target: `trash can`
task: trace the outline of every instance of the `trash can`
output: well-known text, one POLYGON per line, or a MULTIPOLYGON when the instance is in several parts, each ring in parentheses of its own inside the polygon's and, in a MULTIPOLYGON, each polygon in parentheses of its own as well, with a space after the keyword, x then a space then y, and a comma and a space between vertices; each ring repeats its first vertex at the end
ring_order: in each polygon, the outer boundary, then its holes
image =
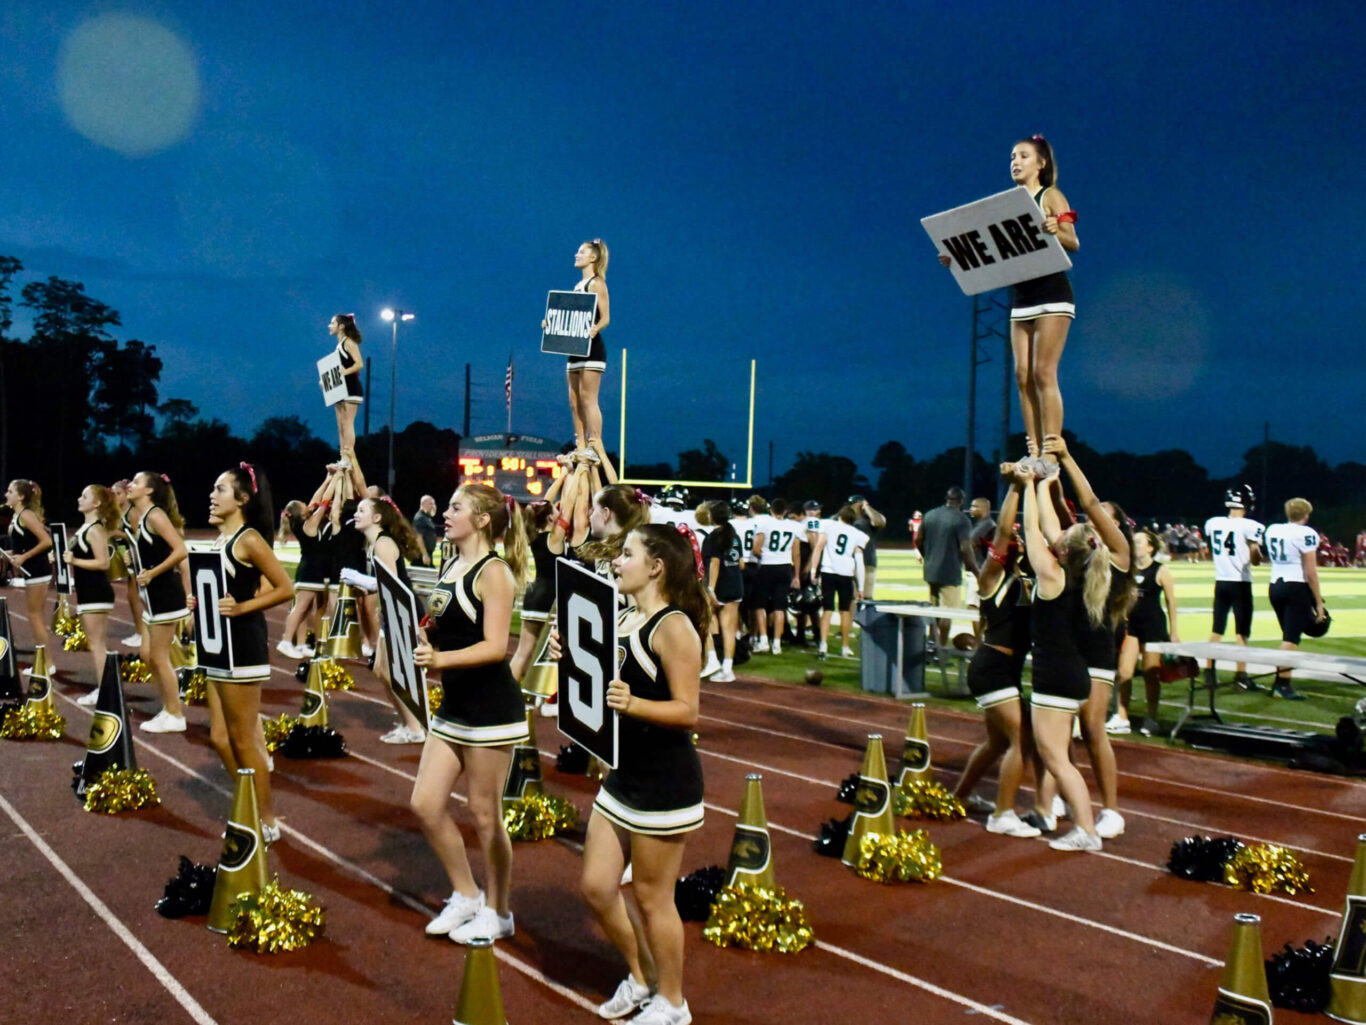
POLYGON ((926 636, 924 619, 884 610, 891 606, 927 606, 925 602, 901 601, 864 601, 857 604, 853 617, 861 629, 861 686, 864 691, 902 696, 925 693, 926 636))

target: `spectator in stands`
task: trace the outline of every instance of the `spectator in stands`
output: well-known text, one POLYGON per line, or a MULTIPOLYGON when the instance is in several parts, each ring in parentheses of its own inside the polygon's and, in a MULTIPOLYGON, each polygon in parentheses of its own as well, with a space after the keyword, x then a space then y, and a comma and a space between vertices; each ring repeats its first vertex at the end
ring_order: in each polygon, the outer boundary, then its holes
MULTIPOLYGON (((929 586, 932 604, 949 607, 962 607, 963 568, 975 573, 975 566, 969 544, 972 523, 962 509, 964 491, 955 485, 946 492, 945 503, 925 514, 915 541, 916 548, 923 554, 923 578, 929 586)), ((949 621, 936 622, 940 646, 947 644, 949 621)))

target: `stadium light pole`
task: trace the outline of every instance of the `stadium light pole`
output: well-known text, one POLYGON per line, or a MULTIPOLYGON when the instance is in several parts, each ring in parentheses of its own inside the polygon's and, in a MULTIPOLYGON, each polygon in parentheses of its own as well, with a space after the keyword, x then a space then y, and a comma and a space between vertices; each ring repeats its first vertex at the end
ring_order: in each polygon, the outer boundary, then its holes
POLYGON ((397 335, 399 322, 415 320, 415 314, 386 307, 381 313, 381 318, 392 325, 390 414, 389 421, 387 491, 392 495, 395 482, 394 447, 397 356, 397 335))

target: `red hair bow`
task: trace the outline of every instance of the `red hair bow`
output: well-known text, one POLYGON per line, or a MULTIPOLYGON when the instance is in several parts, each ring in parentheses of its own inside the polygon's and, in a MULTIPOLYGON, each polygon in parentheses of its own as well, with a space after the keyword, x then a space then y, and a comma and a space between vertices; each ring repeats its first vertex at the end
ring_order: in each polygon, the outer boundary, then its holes
POLYGON ((675 524, 677 531, 687 539, 692 549, 696 570, 700 580, 704 575, 704 568, 699 543, 695 533, 686 523, 680 523, 675 524))
POLYGON ((240 468, 248 473, 251 483, 252 492, 257 493, 259 489, 255 472, 253 466, 244 461, 239 464, 240 468))

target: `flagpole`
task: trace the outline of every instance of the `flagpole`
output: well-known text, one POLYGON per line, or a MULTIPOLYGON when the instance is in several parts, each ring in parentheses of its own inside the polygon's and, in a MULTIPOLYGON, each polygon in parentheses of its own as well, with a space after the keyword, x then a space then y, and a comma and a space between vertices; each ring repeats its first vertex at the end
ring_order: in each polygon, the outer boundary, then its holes
POLYGON ((507 434, 511 436, 512 412, 512 395, 513 369, 512 354, 510 353, 509 358, 508 371, 506 381, 507 415, 507 434))

